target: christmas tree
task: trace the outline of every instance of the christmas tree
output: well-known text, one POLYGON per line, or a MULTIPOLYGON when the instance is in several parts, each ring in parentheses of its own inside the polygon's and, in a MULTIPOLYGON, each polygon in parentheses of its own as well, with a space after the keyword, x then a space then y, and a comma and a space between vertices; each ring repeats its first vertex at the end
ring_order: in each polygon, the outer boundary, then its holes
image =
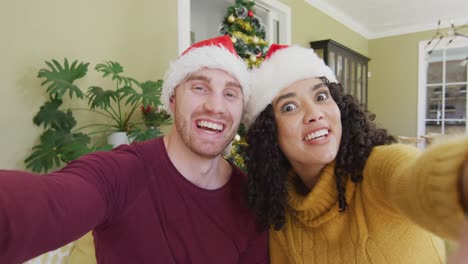
POLYGON ((253 8, 256 3, 252 0, 236 0, 235 5, 228 7, 227 12, 219 32, 222 36, 228 34, 231 38, 237 52, 245 61, 250 68, 259 66, 268 50, 268 43, 264 40, 265 36, 265 27, 261 19, 255 15, 253 8))
MULTIPOLYGON (((235 5, 228 7, 227 14, 219 31, 221 35, 229 35, 239 56, 243 58, 249 68, 258 67, 262 62, 268 50, 268 43, 264 40, 265 36, 265 27, 261 19, 255 15, 253 8, 255 4, 255 2, 251 0, 236 0, 235 5)), ((245 148, 247 145, 245 138, 246 129, 242 124, 232 144, 232 148, 227 158, 233 162, 244 171, 246 170, 245 161, 245 148)))

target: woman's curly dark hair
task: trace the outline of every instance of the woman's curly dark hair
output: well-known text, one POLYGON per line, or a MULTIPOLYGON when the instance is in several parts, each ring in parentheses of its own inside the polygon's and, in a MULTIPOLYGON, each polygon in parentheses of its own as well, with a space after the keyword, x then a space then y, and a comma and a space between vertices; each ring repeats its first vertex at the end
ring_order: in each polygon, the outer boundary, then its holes
MULTIPOLYGON (((249 204, 255 211, 260 225, 265 229, 273 225, 277 231, 284 225, 288 194, 286 188, 286 178, 291 166, 289 162, 281 150, 277 138, 278 132, 272 105, 270 103, 259 115, 248 131, 246 137, 248 145, 246 151, 247 172, 249 176, 247 189, 249 204)), ((338 192, 338 200, 340 211, 345 211, 347 206, 345 195, 345 184, 349 176, 354 183, 362 182, 364 166, 373 147, 397 142, 395 138, 384 129, 378 128, 373 122, 375 115, 367 111, 350 95, 343 94, 342 86, 337 83, 330 83, 327 79, 322 77, 321 79, 329 89, 332 97, 338 106, 341 114, 342 136, 335 166, 336 184, 338 192)))

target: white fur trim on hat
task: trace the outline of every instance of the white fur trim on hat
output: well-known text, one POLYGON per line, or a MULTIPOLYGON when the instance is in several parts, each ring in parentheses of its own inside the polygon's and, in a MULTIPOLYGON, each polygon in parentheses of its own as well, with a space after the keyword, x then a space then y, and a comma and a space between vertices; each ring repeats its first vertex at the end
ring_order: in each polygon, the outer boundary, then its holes
POLYGON ((245 110, 243 121, 248 128, 255 121, 258 116, 273 100, 280 91, 296 81, 316 77, 325 77, 331 82, 338 82, 332 70, 314 53, 312 48, 305 48, 298 46, 291 46, 276 51, 261 64, 260 68, 252 70, 251 75, 251 84, 252 90, 250 98, 245 110))
POLYGON ((237 80, 241 86, 243 91, 244 106, 246 104, 250 95, 249 74, 247 66, 241 58, 232 53, 227 49, 221 46, 212 45, 195 48, 182 55, 176 60, 171 63, 169 68, 165 75, 161 97, 164 109, 169 113, 171 113, 169 105, 170 105, 170 97, 174 94, 174 90, 187 76, 204 68, 219 69, 224 71, 229 74, 237 80))

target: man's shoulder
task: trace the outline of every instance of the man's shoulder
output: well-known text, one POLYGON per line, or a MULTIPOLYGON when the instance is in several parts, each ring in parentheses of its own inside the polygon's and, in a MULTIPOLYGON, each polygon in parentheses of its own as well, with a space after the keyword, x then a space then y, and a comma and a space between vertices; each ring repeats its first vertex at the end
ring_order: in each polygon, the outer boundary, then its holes
POLYGON ((230 165, 232 169, 232 175, 235 175, 239 177, 247 178, 247 176, 246 172, 245 172, 239 167, 235 164, 230 161, 227 162, 230 164, 230 165))
POLYGON ((247 183, 247 174, 241 169, 236 165, 229 161, 229 163, 232 169, 231 173, 231 177, 233 180, 234 181, 239 183, 240 185, 245 186, 247 183))

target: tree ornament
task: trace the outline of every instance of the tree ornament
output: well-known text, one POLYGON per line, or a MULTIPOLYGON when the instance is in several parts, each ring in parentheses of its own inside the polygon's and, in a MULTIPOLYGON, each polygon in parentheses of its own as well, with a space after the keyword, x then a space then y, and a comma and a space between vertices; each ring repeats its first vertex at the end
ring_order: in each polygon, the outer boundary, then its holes
POLYGON ((228 20, 229 23, 231 23, 235 22, 235 18, 234 15, 230 15, 227 20, 228 20))
POLYGON ((237 38, 236 41, 238 43, 240 47, 245 48, 246 48, 246 44, 244 40, 245 39, 239 38, 237 38))
POLYGON ((252 54, 249 59, 252 63, 255 63, 257 61, 257 57, 256 56, 252 54))
POLYGON ((253 27, 256 31, 261 31, 264 26, 263 22, 262 21, 258 16, 255 16, 251 19, 251 23, 253 27))
POLYGON ((253 54, 254 54, 258 57, 262 55, 262 50, 259 46, 255 46, 255 48, 253 50, 253 54))
POLYGON ((254 12, 251 10, 248 11, 248 16, 251 17, 255 16, 254 15, 254 12))
POLYGON ((236 43, 237 42, 237 38, 233 36, 231 38, 232 43, 236 43))
POLYGON ((247 12, 248 12, 247 8, 243 6, 240 6, 236 8, 235 11, 236 16, 242 19, 245 19, 247 16, 247 12))
POLYGON ((219 30, 219 34, 221 35, 225 35, 229 33, 229 29, 226 25, 222 25, 219 30))
POLYGON ((252 41, 254 44, 258 44, 259 40, 260 39, 256 36, 255 35, 252 39, 252 41))

